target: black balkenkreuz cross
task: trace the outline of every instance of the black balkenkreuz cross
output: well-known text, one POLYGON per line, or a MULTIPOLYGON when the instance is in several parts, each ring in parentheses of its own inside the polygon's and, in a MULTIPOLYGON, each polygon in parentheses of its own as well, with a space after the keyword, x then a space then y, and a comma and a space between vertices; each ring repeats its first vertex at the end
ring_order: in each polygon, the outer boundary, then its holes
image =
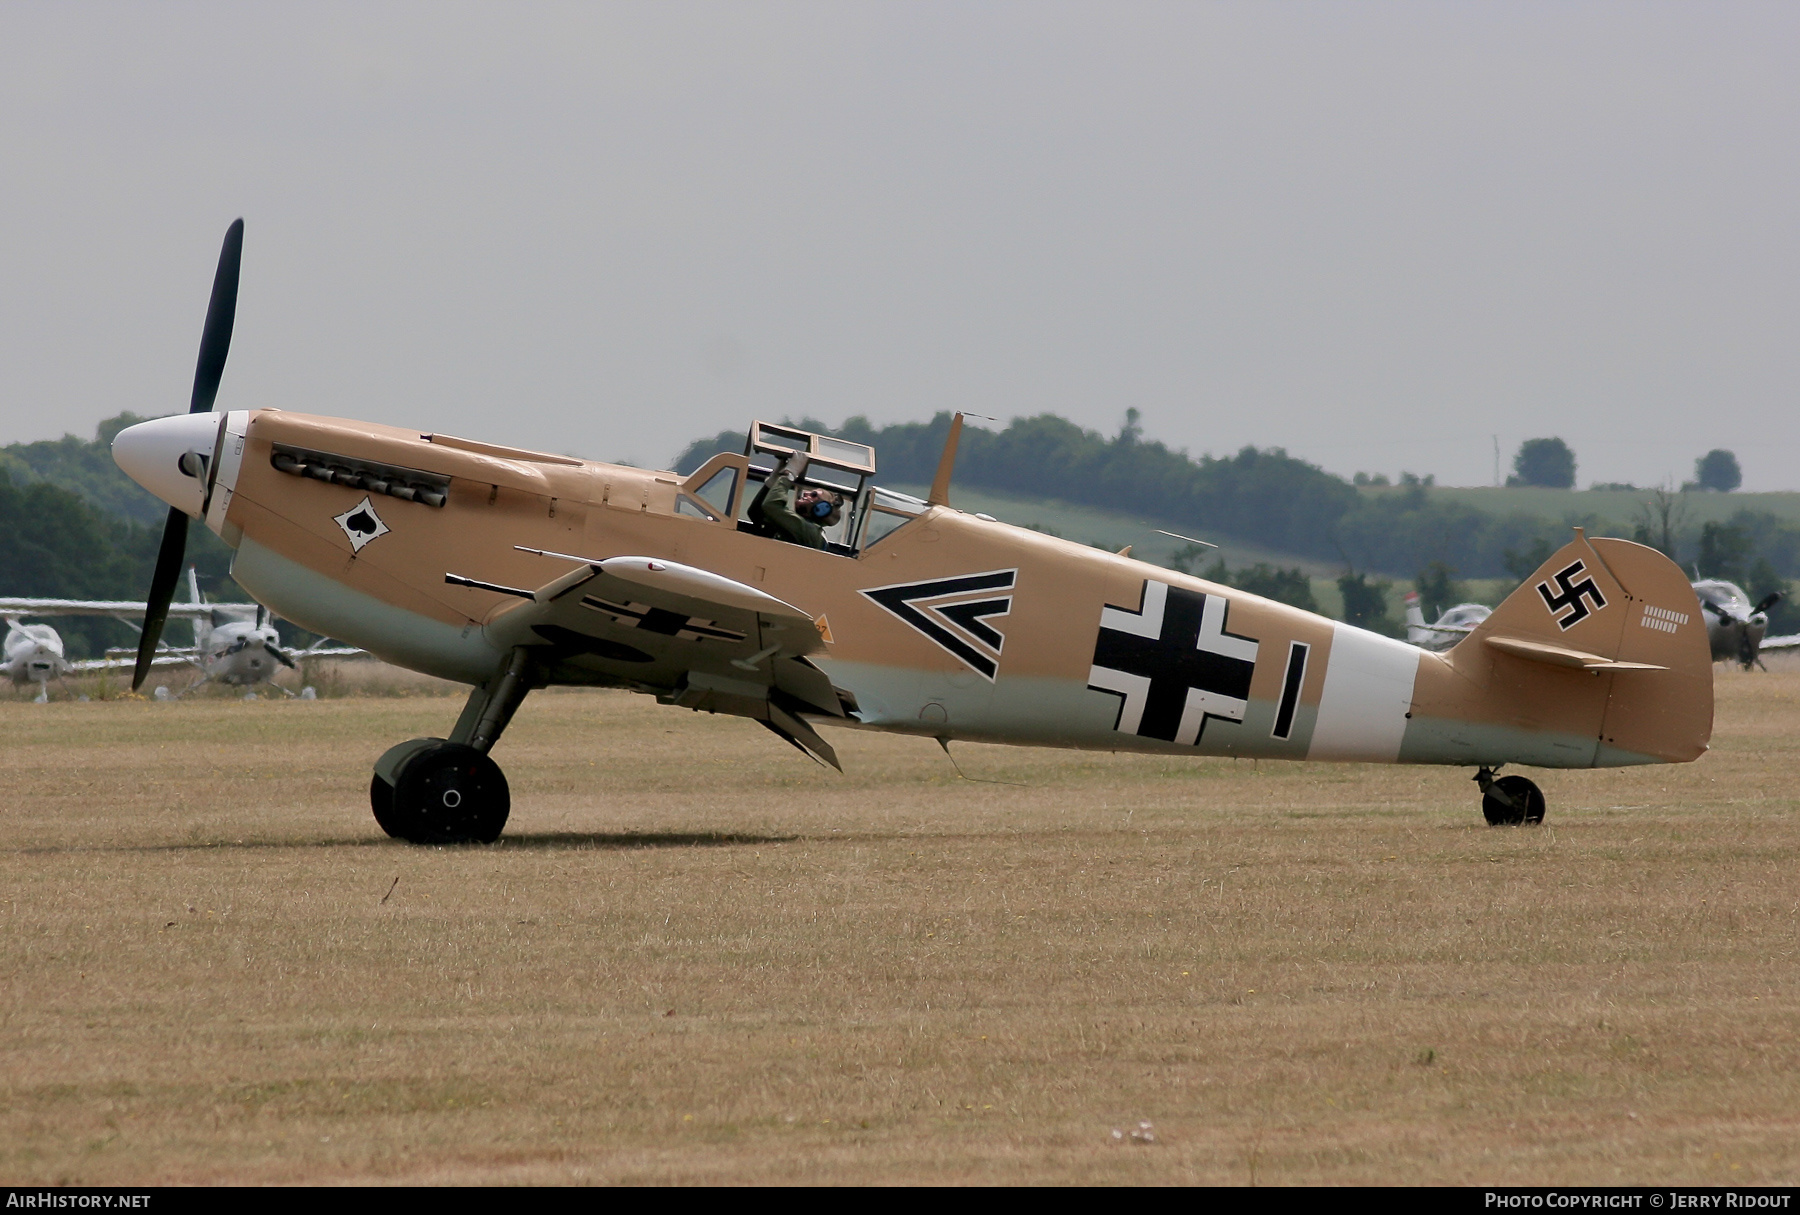
POLYGON ((745 633, 720 627, 716 622, 636 602, 617 603, 592 596, 584 596, 581 602, 583 606, 609 616, 620 625, 687 641, 715 640, 739 643, 745 639, 745 633))
POLYGON ((1108 605, 1103 609, 1088 687, 1120 697, 1116 731, 1190 745, 1198 744, 1207 718, 1243 721, 1259 642, 1225 632, 1229 600, 1146 579, 1138 611, 1108 605))

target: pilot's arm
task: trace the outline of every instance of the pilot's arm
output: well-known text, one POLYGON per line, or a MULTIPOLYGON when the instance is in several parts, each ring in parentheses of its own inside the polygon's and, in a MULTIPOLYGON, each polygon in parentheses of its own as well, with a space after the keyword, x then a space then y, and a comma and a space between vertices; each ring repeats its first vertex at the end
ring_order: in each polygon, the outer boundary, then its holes
POLYGON ((779 538, 821 550, 825 548, 825 538, 822 528, 816 523, 800 516, 794 509, 797 488, 793 460, 781 467, 766 485, 762 502, 762 514, 765 522, 779 538))

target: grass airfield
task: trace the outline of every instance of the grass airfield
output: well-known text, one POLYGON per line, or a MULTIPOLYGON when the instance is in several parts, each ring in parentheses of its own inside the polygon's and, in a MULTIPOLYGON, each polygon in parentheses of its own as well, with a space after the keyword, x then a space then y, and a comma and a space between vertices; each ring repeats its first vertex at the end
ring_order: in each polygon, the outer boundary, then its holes
POLYGON ((365 804, 371 760, 394 740, 447 730, 459 704, 448 698, 0 704, 8 834, 0 854, 0 1169, 14 1184, 810 1182, 1794 1184, 1800 1171, 1800 665, 1764 674, 1719 670, 1714 752, 1688 767, 1538 774, 1551 805, 1544 828, 1485 828, 1465 770, 1254 764, 956 746, 962 781, 931 742, 836 731, 848 776, 820 770, 751 723, 670 710, 622 693, 552 692, 531 697, 497 751, 515 790, 509 834, 493 848, 417 849, 381 837, 365 804), (1155 1124, 1155 1145, 1114 1141, 1143 1118, 1155 1124))

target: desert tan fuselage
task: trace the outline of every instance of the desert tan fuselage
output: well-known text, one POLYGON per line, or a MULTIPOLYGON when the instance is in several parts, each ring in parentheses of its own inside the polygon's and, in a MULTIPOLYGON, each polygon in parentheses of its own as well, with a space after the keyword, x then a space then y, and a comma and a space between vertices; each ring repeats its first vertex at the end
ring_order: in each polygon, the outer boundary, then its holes
MULTIPOLYGON (((837 724, 1028 745, 1350 761, 1582 767, 1693 760, 1707 749, 1713 709, 1705 622, 1686 578, 1657 552, 1619 540, 1578 538, 1550 559, 1467 640, 1439 655, 1249 594, 939 505, 850 556, 745 533, 738 525, 746 479, 728 511, 680 510, 707 477, 743 457, 720 455, 691 478, 517 450, 366 423, 261 409, 225 415, 206 522, 236 549, 234 577, 277 614, 416 670, 475 685, 491 680, 506 658, 505 616, 519 601, 496 591, 445 583, 446 573, 509 587, 538 588, 574 566, 518 546, 584 558, 647 557, 711 572, 792 605, 812 617, 829 644, 811 658, 855 708, 837 724), (291 449, 431 474, 443 488, 440 503, 393 498, 284 472, 275 457, 291 449)), ((555 666, 549 682, 614 685, 661 693, 634 664, 591 655, 555 666)))

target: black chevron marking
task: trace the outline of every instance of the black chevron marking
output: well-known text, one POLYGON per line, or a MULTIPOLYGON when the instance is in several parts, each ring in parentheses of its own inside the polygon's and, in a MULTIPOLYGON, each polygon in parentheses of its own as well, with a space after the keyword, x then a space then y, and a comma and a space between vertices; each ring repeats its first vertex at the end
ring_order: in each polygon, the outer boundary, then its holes
POLYGON ((927 602, 952 596, 994 590, 1012 590, 1018 570, 1012 569, 862 590, 864 595, 990 680, 995 679, 1004 638, 985 618, 1010 613, 1012 595, 944 605, 927 602))

